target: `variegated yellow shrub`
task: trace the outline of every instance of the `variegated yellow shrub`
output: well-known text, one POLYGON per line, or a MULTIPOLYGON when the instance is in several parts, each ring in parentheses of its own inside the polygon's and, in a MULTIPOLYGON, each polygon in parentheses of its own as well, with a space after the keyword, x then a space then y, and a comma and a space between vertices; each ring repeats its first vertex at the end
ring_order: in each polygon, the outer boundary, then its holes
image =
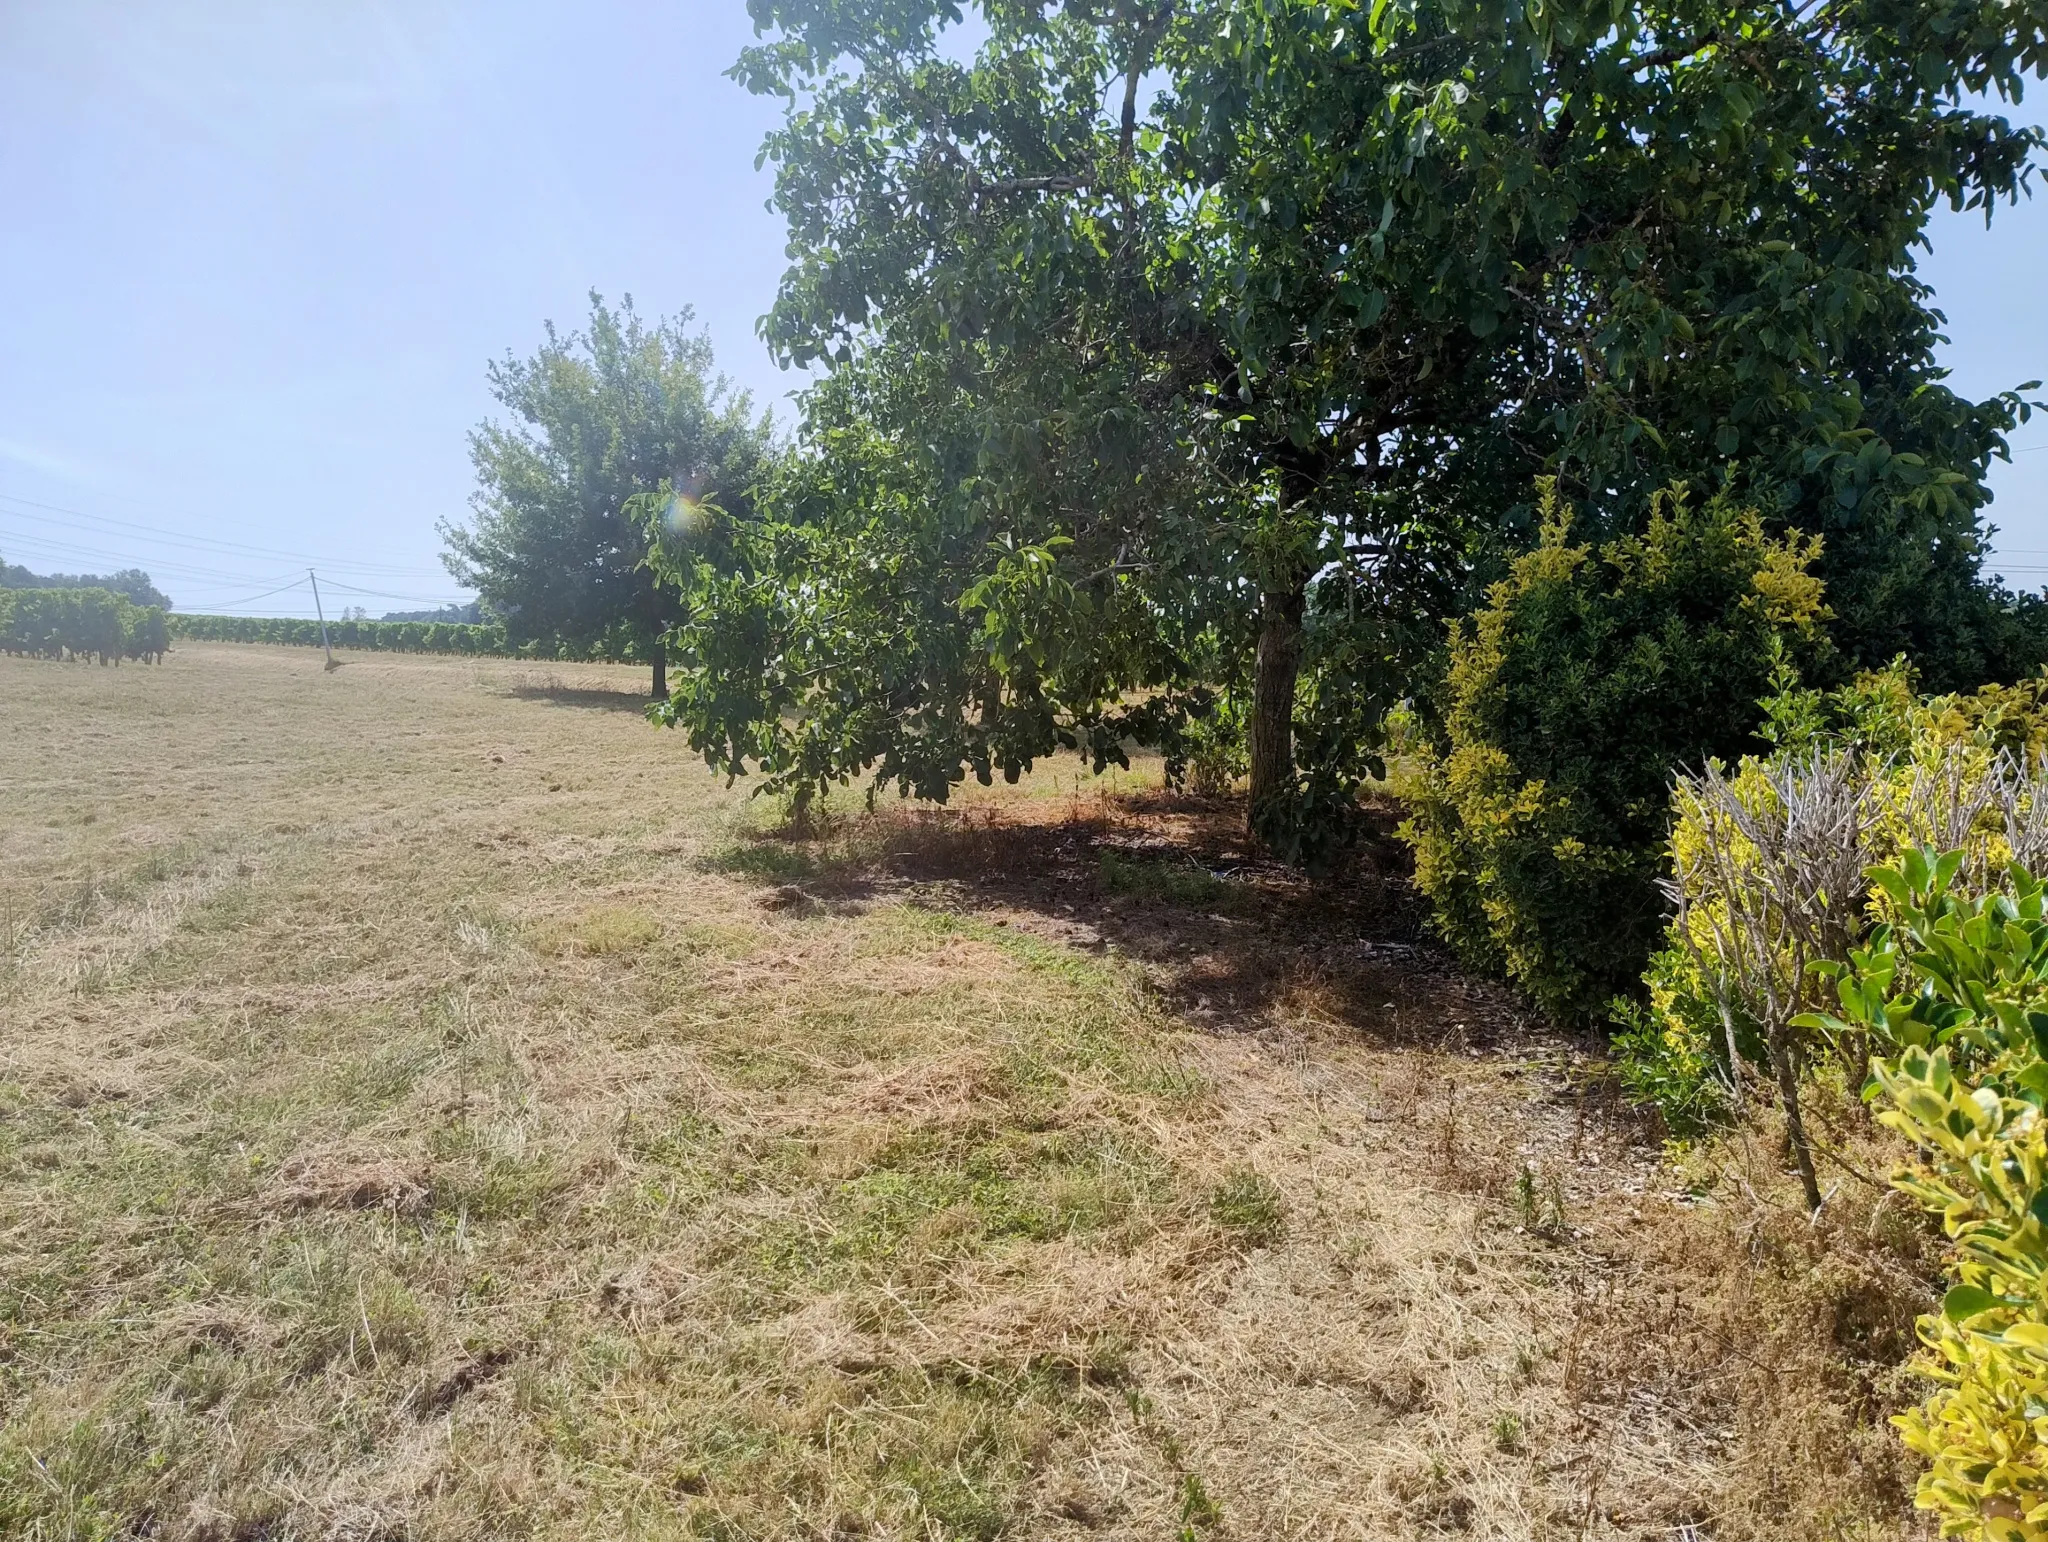
POLYGON ((1956 1246, 1955 1286, 1947 1293, 1941 1314, 1922 1317, 1917 1329, 1925 1350, 1915 1368, 1938 1383, 1938 1391, 1897 1421, 1908 1444, 1930 1462, 1916 1492, 1919 1504, 1942 1515, 1944 1536, 1985 1537, 2000 1542, 2048 1542, 2048 1304, 2043 1301, 2043 1268, 2048 1262, 2048 1134, 2038 1107, 1958 1080, 1945 1051, 1910 1050, 1875 1072, 1895 1106, 1879 1116, 1922 1146, 1933 1159, 1930 1167, 1897 1180, 1898 1186, 1938 1213, 1956 1246))
POLYGON ((1597 1019, 1636 980, 1662 929, 1658 898, 1671 769, 1713 756, 1731 758, 1754 744, 1759 699, 1770 689, 1774 659, 1815 647, 1827 615, 1813 567, 1820 546, 1794 532, 1771 536, 1758 515, 1719 495, 1694 504, 1680 486, 1658 496, 1645 529, 1598 546, 1571 540, 1571 511, 1551 482, 1540 488, 1542 541, 1515 559, 1482 608, 1452 630, 1440 739, 1420 756, 1403 836, 1414 852, 1416 885, 1432 902, 1436 930, 1472 964, 1503 974, 1559 1021, 1597 1019))
POLYGON ((1908 1444, 1929 1462, 1915 1495, 1921 1506, 1940 1515, 1943 1536, 2003 1542, 2048 1542, 2048 1121, 2048 932, 2042 884, 2017 864, 1996 893, 1961 899, 1950 888, 1963 866, 1962 854, 1919 851, 1872 875, 1899 920, 1879 927, 1837 981, 1844 1017, 1893 1049, 1871 1068, 1886 1104, 1879 1118, 1915 1143, 1922 1161, 1894 1178, 1897 1186, 1939 1217, 1953 1244, 1951 1278, 1940 1312, 1920 1319, 1916 1370, 1936 1384, 1923 1404, 1896 1419, 1908 1444))

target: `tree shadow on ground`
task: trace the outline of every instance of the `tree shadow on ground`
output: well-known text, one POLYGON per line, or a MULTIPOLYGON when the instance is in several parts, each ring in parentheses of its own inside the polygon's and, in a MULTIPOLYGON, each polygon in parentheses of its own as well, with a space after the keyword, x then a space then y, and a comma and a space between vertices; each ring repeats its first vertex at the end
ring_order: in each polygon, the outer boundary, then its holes
POLYGON ((627 712, 642 714, 652 698, 642 692, 560 685, 521 683, 508 687, 508 693, 518 699, 545 702, 560 706, 573 708, 627 712))
POLYGON ((1392 834, 1400 813, 1390 805, 1368 807, 1358 842, 1331 871, 1312 876, 1258 854, 1244 838, 1242 803, 1152 791, 940 809, 901 806, 748 836, 708 860, 718 870, 757 879, 764 908, 857 908, 888 899, 965 914, 1089 952, 1114 953, 1138 965, 1169 1007, 1194 1027, 1237 1034, 1318 1023, 1352 1028, 1377 1040, 1481 1048, 1528 1029, 1522 1010, 1506 991, 1468 977, 1424 932, 1425 907, 1410 883, 1407 853, 1392 834))

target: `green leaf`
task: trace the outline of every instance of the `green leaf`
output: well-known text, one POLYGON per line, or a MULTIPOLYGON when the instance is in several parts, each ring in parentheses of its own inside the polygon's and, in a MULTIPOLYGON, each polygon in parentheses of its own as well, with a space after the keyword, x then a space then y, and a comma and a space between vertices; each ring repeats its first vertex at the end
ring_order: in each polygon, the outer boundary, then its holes
POLYGON ((1952 1322, 1962 1324, 1996 1307, 1999 1303, 1996 1297, 1980 1287, 1965 1284, 1952 1287, 1944 1296, 1942 1306, 1943 1315, 1952 1322))
POLYGON ((2044 1187, 2033 1195, 2027 1207, 2027 1212, 2033 1220, 2044 1228, 2048 1228, 2048 1187, 2044 1187))

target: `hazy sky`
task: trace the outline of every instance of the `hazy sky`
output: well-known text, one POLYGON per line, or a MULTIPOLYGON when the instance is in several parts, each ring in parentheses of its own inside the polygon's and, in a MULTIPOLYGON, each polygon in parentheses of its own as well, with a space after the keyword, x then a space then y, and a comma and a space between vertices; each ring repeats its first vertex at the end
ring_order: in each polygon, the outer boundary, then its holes
MULTIPOLYGON (((722 76, 752 31, 741 0, 243 3, 238 0, 0 0, 0 421, 0 556, 45 572, 147 566, 184 609, 310 614, 303 591, 256 597, 316 560, 333 607, 404 608, 463 597, 440 566, 436 519, 465 514, 472 481, 465 432, 491 410, 485 360, 536 345, 544 319, 576 325, 591 287, 653 315, 694 305, 728 375, 769 402, 793 388, 753 335, 782 267, 781 234, 752 158, 775 111, 722 76)), ((1987 394, 2048 372, 2048 198, 1994 223, 1944 220, 1925 268, 1948 311, 1957 387, 1987 394)), ((2014 465, 1995 474, 2001 559, 2020 583, 2048 580, 2048 420, 2016 438, 2014 465)))

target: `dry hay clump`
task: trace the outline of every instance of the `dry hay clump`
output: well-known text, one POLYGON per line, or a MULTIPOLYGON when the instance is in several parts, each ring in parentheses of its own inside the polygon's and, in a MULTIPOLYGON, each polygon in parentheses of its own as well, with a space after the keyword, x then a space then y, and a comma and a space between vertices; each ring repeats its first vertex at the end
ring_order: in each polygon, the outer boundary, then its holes
POLYGON ((421 1164, 404 1162, 389 1154, 361 1145, 345 1145, 294 1154, 282 1164, 263 1199, 271 1209, 283 1212, 303 1210, 385 1210, 395 1214, 416 1215, 428 1209, 431 1193, 431 1175, 421 1164))

